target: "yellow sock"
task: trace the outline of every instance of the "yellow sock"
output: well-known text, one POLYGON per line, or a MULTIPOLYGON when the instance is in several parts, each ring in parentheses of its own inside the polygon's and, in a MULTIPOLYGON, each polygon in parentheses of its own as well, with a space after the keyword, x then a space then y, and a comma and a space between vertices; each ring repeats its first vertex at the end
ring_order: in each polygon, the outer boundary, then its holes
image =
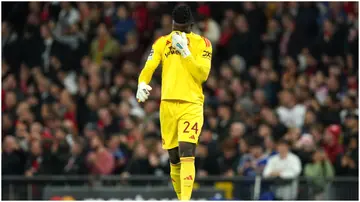
POLYGON ((176 164, 174 164, 170 163, 170 174, 172 182, 173 187, 178 199, 181 200, 181 187, 180 174, 181 164, 180 162, 176 164))
POLYGON ((190 200, 192 192, 194 182, 195 178, 195 166, 194 157, 182 157, 180 158, 181 164, 180 176, 181 180, 181 200, 185 200, 186 201, 190 200))

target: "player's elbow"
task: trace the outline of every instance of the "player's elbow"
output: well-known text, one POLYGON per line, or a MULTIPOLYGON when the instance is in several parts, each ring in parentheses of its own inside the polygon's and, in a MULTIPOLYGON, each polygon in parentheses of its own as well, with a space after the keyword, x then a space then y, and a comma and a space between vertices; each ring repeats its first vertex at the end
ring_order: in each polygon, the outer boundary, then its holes
POLYGON ((201 78, 201 83, 203 83, 207 81, 208 77, 208 75, 206 75, 201 78))
POLYGON ((196 76, 198 77, 197 78, 198 82, 202 84, 202 83, 206 82, 206 81, 208 77, 208 76, 204 74, 200 74, 196 76))
POLYGON ((204 82, 208 79, 209 73, 211 71, 207 70, 203 72, 201 77, 203 78, 201 78, 202 80, 200 81, 204 82))

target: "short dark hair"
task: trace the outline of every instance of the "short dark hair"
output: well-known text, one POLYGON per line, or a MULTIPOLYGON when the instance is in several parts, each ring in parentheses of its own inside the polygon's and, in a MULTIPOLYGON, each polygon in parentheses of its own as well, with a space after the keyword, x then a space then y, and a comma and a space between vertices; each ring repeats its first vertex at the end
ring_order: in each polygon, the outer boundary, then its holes
POLYGON ((248 140, 248 146, 252 148, 254 147, 258 147, 263 148, 263 144, 262 144, 264 140, 263 139, 262 137, 258 136, 251 136, 248 140))
POLYGON ((290 142, 284 139, 280 139, 277 143, 277 145, 285 145, 290 146, 290 142))
POLYGON ((182 24, 191 24, 193 22, 193 18, 191 10, 189 6, 185 4, 181 4, 177 6, 176 6, 173 11, 172 13, 172 17, 175 22, 175 23, 182 24))

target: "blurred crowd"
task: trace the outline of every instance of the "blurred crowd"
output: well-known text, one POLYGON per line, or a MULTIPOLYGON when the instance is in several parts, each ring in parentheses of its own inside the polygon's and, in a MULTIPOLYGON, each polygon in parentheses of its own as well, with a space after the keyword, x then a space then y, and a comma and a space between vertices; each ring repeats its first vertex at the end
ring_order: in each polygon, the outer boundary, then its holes
MULTIPOLYGON (((151 84, 152 90, 150 99, 143 104, 138 103, 135 98, 138 75, 146 60, 153 42, 160 36, 170 33, 172 28, 171 11, 177 2, 115 2, 91 3, 49 2, 11 3, 5 2, 2 6, 2 175, 22 175, 31 176, 48 174, 61 175, 89 174, 94 175, 162 175, 169 172, 168 153, 161 149, 159 114, 161 67, 155 72, 151 84)), ((211 74, 204 85, 205 103, 205 121, 197 151, 196 167, 198 176, 216 175, 237 176, 253 176, 262 173, 270 158, 279 151, 285 155, 289 152, 294 156, 296 175, 332 177, 337 176, 358 176, 358 2, 319 2, 259 3, 245 2, 219 3, 191 2, 190 5, 197 19, 192 30, 210 39, 214 50, 211 74)), ((281 176, 286 174, 275 170, 269 165, 265 176, 281 176)), ((324 182, 317 179, 316 183, 321 190, 324 182)))

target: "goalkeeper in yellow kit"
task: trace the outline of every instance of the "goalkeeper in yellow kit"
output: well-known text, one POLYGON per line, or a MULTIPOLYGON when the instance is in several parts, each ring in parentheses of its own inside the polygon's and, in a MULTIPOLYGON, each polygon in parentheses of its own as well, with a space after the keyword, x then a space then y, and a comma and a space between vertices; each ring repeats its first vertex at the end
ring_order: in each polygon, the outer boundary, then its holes
POLYGON ((136 97, 140 102, 144 102, 148 97, 152 88, 148 85, 155 70, 160 63, 162 64, 162 85, 160 111, 160 115, 161 131, 164 149, 168 150, 170 158, 170 165, 171 169, 170 173, 174 189, 179 200, 190 200, 195 176, 195 166, 194 162, 196 145, 203 125, 203 110, 204 96, 202 90, 202 84, 208 77, 211 65, 212 49, 210 41, 205 38, 191 32, 191 28, 193 19, 190 8, 186 5, 180 5, 175 7, 172 14, 173 18, 173 31, 168 35, 160 37, 153 45, 152 49, 144 68, 140 74, 138 88, 136 97))

